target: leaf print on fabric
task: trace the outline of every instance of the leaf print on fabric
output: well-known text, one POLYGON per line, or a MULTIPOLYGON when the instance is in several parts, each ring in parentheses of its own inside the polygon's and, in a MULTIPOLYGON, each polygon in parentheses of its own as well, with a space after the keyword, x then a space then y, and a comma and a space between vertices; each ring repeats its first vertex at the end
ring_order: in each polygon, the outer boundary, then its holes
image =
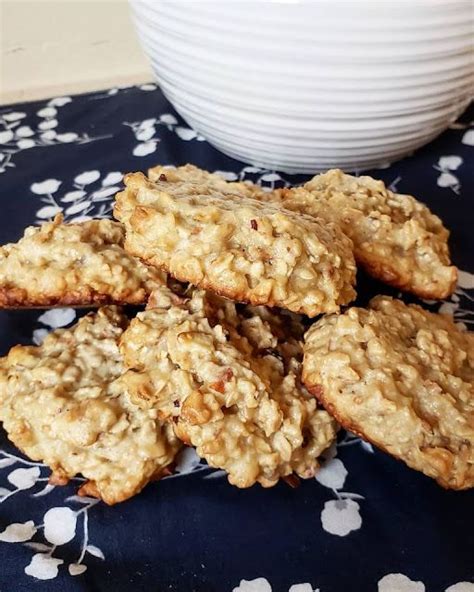
POLYGON ((86 171, 80 174, 74 178, 74 184, 79 185, 85 186, 95 182, 101 177, 99 170, 92 170, 90 171, 86 171))
POLYGON ((156 139, 145 142, 139 144, 134 148, 133 153, 134 156, 141 157, 146 156, 156 151, 157 143, 161 140, 156 139))
POLYGON ((103 187, 107 187, 121 183, 123 176, 122 172, 115 171, 113 172, 108 173, 102 181, 102 185, 103 187))
POLYGON ((40 471, 39 467, 32 467, 30 468, 19 468, 14 470, 9 474, 7 478, 9 482, 15 486, 19 490, 24 490, 29 489, 34 486, 37 480, 40 476, 40 471))
POLYGON ((7 526, 3 532, 0 532, 0 541, 11 543, 24 542, 29 541, 33 537, 37 530, 32 519, 24 523, 13 523, 7 526))
POLYGON ((458 270, 458 288, 470 289, 474 289, 474 274, 472 273, 461 270, 458 270))
POLYGON ((48 552, 52 549, 51 548, 50 546, 42 543, 32 542, 25 542, 24 546, 33 550, 41 552, 48 552))
POLYGON ((134 156, 143 157, 155 152, 158 144, 161 140, 158 134, 159 128, 165 128, 174 133, 183 141, 189 141, 193 140, 202 141, 205 139, 192 129, 179 124, 178 119, 173 115, 169 113, 165 113, 160 115, 158 119, 154 118, 149 118, 141 121, 131 122, 124 122, 123 124, 131 129, 136 139, 139 143, 135 145, 132 152, 134 156))
POLYGON ((93 556, 103 560, 104 559, 105 559, 103 551, 97 547, 93 545, 87 545, 86 548, 86 552, 93 556))
POLYGON ((0 112, 0 173, 6 173, 8 169, 16 166, 14 161, 15 155, 24 150, 51 146, 69 143, 84 144, 100 140, 110 136, 103 136, 91 137, 87 133, 79 134, 70 130, 58 132, 56 130, 60 124, 60 109, 72 101, 71 97, 56 97, 46 102, 44 106, 39 109, 35 113, 27 114, 23 112, 0 112))
POLYGON ((7 113, 2 116, 4 120, 10 123, 11 122, 16 122, 19 120, 24 119, 27 115, 26 113, 20 112, 11 112, 7 113))
MULTIPOLYGON (((88 523, 90 510, 99 503, 98 499, 86 497, 70 496, 64 499, 64 505, 48 508, 38 523, 31 520, 24 522, 14 522, 6 527, 0 534, 0 543, 18 543, 37 552, 24 570, 27 575, 40 579, 54 579, 58 574, 58 567, 64 563, 66 559, 54 557, 58 547, 67 544, 79 545, 77 561, 69 564, 68 569, 70 575, 78 575, 86 570, 87 566, 83 563, 86 553, 101 560, 105 558, 103 551, 90 543, 88 523), (82 544, 77 541, 78 530, 77 526, 80 519, 82 520, 82 544), (45 542, 31 540, 32 536, 39 537, 42 531, 45 542), (79 509, 73 506, 79 502, 79 509)), ((48 483, 49 468, 41 463, 23 459, 0 449, 0 461, 9 460, 8 465, 17 463, 24 466, 8 472, 6 479, 15 489, 0 488, 0 503, 4 503, 13 495, 27 496, 22 505, 30 507, 32 502, 49 494, 56 488, 48 483), (47 485, 33 494, 33 487, 40 482, 47 485)), ((75 477, 71 481, 81 483, 85 481, 82 477, 75 477)), ((0 476, 7 465, 0 462, 0 476)), ((67 494, 67 488, 61 489, 67 494)))
POLYGON ((81 574, 87 571, 87 567, 85 564, 71 563, 73 564, 69 564, 68 569, 69 574, 72 576, 76 576, 81 574))
POLYGON ((464 144, 470 146, 474 146, 474 129, 470 129, 465 132, 461 141, 464 144))
POLYGON ((54 179, 48 179, 41 182, 31 184, 31 191, 38 195, 46 195, 54 193, 58 190, 61 184, 61 181, 54 179))
POLYGON ((179 126, 175 127, 175 132, 181 140, 189 141, 196 138, 197 137, 197 133, 192 129, 179 126))
POLYGON ((66 222, 79 222, 96 218, 111 218, 115 194, 120 190, 119 184, 124 176, 120 171, 102 172, 98 170, 88 170, 75 175, 72 182, 55 179, 49 179, 31 184, 30 189, 44 205, 36 211, 37 223, 42 223, 53 219, 58 213, 62 213, 66 222), (60 188, 65 192, 61 195, 57 195, 60 188))
MULTIPOLYGON (((0 459, 0 469, 3 468, 4 468, 13 464, 16 462, 14 458, 4 458, 0 459)), ((1 491, 0 494, 1 496, 1 491)))

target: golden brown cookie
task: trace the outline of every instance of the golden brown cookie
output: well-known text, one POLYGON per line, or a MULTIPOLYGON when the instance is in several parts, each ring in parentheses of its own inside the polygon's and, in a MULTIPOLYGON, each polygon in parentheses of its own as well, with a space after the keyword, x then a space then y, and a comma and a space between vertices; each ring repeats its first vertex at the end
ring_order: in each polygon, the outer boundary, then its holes
POLYGON ((342 229, 353 241, 356 261, 370 275, 388 284, 423 298, 444 299, 454 291, 457 279, 457 270, 450 262, 448 243, 449 233, 439 218, 424 205, 411 196, 394 193, 386 188, 382 181, 377 181, 367 176, 355 177, 338 170, 331 170, 326 173, 316 176, 301 188, 278 190, 260 198, 276 202, 289 209, 338 223, 342 229))
POLYGON ((20 241, 0 247, 0 308, 27 308, 61 306, 82 306, 106 304, 143 304, 152 290, 165 282, 165 274, 154 268, 149 268, 124 250, 124 230, 121 224, 107 219, 87 221, 75 224, 63 224, 61 216, 57 216, 55 220, 44 224, 40 227, 28 227, 20 241))
POLYGON ((334 312, 354 298, 355 267, 351 242, 336 225, 320 222, 309 216, 303 216, 248 197, 244 191, 227 193, 201 178, 194 170, 186 167, 160 174, 154 183, 138 172, 125 177, 126 190, 118 194, 114 214, 126 227, 125 249, 146 262, 169 272, 178 279, 238 301, 277 306, 312 316, 325 312, 334 312))
POLYGON ((163 288, 153 293, 147 311, 139 313, 121 339, 121 348, 126 366, 131 369, 123 378, 129 380, 128 391, 137 402, 159 409, 162 417, 174 422, 176 433, 185 443, 195 446, 199 455, 207 460, 210 466, 226 470, 230 483, 242 488, 248 487, 257 482, 266 487, 272 486, 281 478, 295 473, 304 478, 313 477, 318 467, 317 457, 334 441, 336 425, 327 412, 317 408, 316 400, 308 394, 299 381, 301 345, 297 338, 302 332, 297 319, 283 319, 265 309, 244 308, 237 312, 234 303, 206 296, 203 291, 195 291, 191 298, 180 298, 163 288), (283 334, 283 328, 292 334, 286 339, 283 334))
POLYGON ((370 302, 369 309, 351 308, 342 315, 326 316, 312 326, 305 336, 303 378, 305 385, 340 423, 414 468, 437 480, 445 488, 466 489, 474 486, 474 334, 458 329, 450 317, 425 311, 420 307, 386 297, 377 297, 370 302))
POLYGON ((44 461, 53 471, 51 481, 56 484, 64 484, 77 474, 82 474, 88 480, 79 493, 99 497, 109 504, 120 502, 138 493, 149 481, 160 477, 173 460, 180 446, 171 426, 161 423, 155 409, 144 408, 131 400, 122 383, 123 366, 118 342, 129 320, 114 307, 108 307, 85 316, 71 329, 59 329, 48 335, 41 346, 17 346, 11 349, 7 357, 0 358, 0 418, 10 440, 31 459, 44 461))

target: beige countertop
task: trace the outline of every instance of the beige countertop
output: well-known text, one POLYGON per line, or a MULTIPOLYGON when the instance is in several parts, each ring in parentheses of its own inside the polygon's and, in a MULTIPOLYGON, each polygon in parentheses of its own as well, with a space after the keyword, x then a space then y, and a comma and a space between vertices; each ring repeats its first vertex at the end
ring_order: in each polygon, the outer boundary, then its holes
POLYGON ((145 82, 153 79, 151 70, 141 50, 133 28, 126 0, 0 0, 0 104, 4 104, 105 88, 145 82))

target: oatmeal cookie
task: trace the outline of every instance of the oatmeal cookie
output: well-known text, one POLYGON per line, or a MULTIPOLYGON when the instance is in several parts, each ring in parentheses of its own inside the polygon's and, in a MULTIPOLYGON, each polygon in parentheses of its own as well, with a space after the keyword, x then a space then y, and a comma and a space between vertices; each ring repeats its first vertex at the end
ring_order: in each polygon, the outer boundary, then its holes
POLYGON ((44 224, 40 227, 28 227, 19 242, 0 247, 0 308, 67 306, 81 306, 105 304, 140 304, 145 302, 150 292, 165 281, 165 274, 154 268, 149 268, 124 250, 124 230, 122 225, 115 221, 104 219, 72 224, 63 224, 61 216, 57 216, 55 220, 44 224))
POLYGON ((262 197, 277 202, 285 208, 311 215, 340 224, 341 228, 353 240, 355 260, 370 275, 388 284, 423 298, 444 299, 454 291, 457 279, 457 268, 451 265, 448 246, 449 233, 439 218, 424 205, 411 196, 394 193, 385 187, 384 183, 367 176, 355 177, 338 170, 331 170, 324 174, 317 175, 301 188, 278 190, 262 197))
POLYGON ((388 297, 376 297, 369 305, 369 309, 352 308, 342 315, 325 317, 311 327, 306 336, 304 350, 303 380, 309 391, 313 393, 344 427, 360 435, 412 467, 437 480, 445 488, 464 489, 474 487, 474 334, 459 329, 448 316, 428 312, 416 305, 409 305, 388 297))
POLYGON ((10 440, 31 459, 43 461, 52 468, 52 483, 64 484, 75 475, 81 474, 88 479, 79 493, 99 497, 109 504, 120 502, 138 493, 150 480, 159 478, 173 460, 180 446, 171 426, 163 423, 157 418, 157 410, 134 403, 125 391, 122 381, 123 367, 118 342, 129 320, 113 306, 85 316, 73 328, 57 330, 48 335, 41 346, 17 346, 11 349, 8 356, 0 359, 0 418, 10 440))
POLYGON ((168 418, 174 424, 176 433, 185 443, 195 446, 199 455, 207 460, 210 466, 226 470, 230 483, 244 489, 257 482, 266 487, 273 486, 279 479, 295 473, 304 478, 313 477, 318 467, 317 457, 335 440, 335 423, 326 411, 317 408, 316 400, 300 384, 299 371, 302 329, 297 319, 284 319, 262 308, 245 307, 239 312, 234 303, 197 291, 189 298, 180 298, 165 289, 160 289, 152 295, 148 309, 133 320, 120 341, 125 364, 131 370, 124 376, 129 378, 128 390, 137 402, 159 409, 162 419, 168 418), (283 327, 292 332, 286 345, 282 331, 283 327))
POLYGON ((227 193, 215 188, 214 183, 202 182, 199 175, 185 167, 161 174, 154 183, 138 172, 125 177, 126 190, 117 195, 114 214, 126 227, 125 247, 131 254, 139 257, 147 263, 161 268, 180 280, 239 301, 280 307, 314 316, 323 312, 337 312, 340 306, 354 300, 355 266, 351 242, 336 225, 320 222, 309 216, 300 215, 249 197, 244 193, 227 193))

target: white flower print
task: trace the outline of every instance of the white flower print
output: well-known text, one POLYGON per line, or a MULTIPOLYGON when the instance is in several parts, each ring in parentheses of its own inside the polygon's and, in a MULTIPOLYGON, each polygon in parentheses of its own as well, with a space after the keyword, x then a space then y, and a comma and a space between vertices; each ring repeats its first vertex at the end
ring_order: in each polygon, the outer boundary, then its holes
POLYGON ((102 172, 98 170, 87 170, 76 175, 72 182, 63 181, 56 179, 48 179, 37 182, 31 184, 30 189, 38 198, 43 205, 36 212, 37 224, 53 219, 57 214, 62 213, 66 222, 77 222, 89 220, 93 218, 110 218, 113 206, 113 197, 120 189, 123 174, 118 171, 102 172), (58 195, 60 187, 62 195, 58 195))
POLYGON ((8 169, 16 166, 14 160, 16 154, 22 151, 36 147, 44 147, 67 143, 82 144, 89 143, 109 136, 90 136, 86 133, 81 134, 71 131, 57 133, 56 128, 58 127, 60 114, 58 110, 72 101, 71 97, 57 97, 50 100, 33 115, 28 115, 24 112, 8 111, 0 112, 0 173, 5 173, 8 169))
MULTIPOLYGON (((54 579, 58 574, 58 567, 64 563, 64 559, 53 556, 58 547, 76 540, 78 519, 82 516, 83 530, 83 535, 76 561, 68 565, 69 575, 78 575, 86 571, 87 566, 83 563, 86 553, 100 559, 104 559, 104 554, 101 549, 89 543, 88 521, 90 509, 97 504, 100 500, 86 497, 79 497, 74 495, 68 497, 64 500, 67 505, 52 507, 46 511, 40 524, 36 524, 31 520, 21 523, 10 523, 0 534, 0 541, 6 543, 20 543, 34 551, 38 551, 24 570, 26 574, 39 579, 54 579), (30 540, 43 530, 44 542, 30 540), (74 504, 80 504, 79 509, 74 509, 74 504)), ((33 488, 37 483, 48 481, 48 477, 42 477, 41 472, 45 468, 45 464, 28 461, 0 450, 0 455, 18 464, 22 464, 28 466, 16 469, 8 474, 7 479, 10 483, 16 486, 15 490, 9 491, 0 498, 1 504, 12 495, 33 488)), ((53 490, 54 486, 48 484, 44 489, 32 495, 32 499, 48 494, 53 490)), ((83 478, 76 477, 73 481, 84 482, 83 478)))
POLYGON ((76 531, 77 515, 68 507, 55 507, 48 510, 44 516, 44 535, 47 541, 57 546, 62 545, 70 541, 74 538, 76 531))
POLYGON ((118 95, 125 94, 137 89, 145 92, 156 91, 158 87, 155 83, 146 83, 136 86, 130 86, 130 85, 111 88, 104 92, 92 95, 88 100, 98 100, 109 99, 118 95))
POLYGON ((360 529, 362 523, 362 519, 359 512, 360 508, 358 503, 351 499, 344 499, 340 499, 327 501, 321 514, 321 521, 323 529, 328 533, 339 536, 345 536, 354 531, 360 529))
POLYGON ((363 495, 346 491, 342 491, 348 472, 342 461, 336 457, 338 448, 358 444, 367 452, 373 453, 372 446, 347 431, 344 437, 337 445, 332 445, 324 454, 320 470, 316 474, 315 479, 319 483, 332 491, 336 499, 325 502, 321 515, 321 523, 324 530, 331 534, 339 536, 346 536, 352 532, 361 528, 362 524, 362 519, 359 511, 361 506, 354 500, 364 500, 363 495))
POLYGON ((465 132, 461 141, 464 145, 473 146, 474 146, 474 129, 470 129, 465 132))
POLYGON ((38 318, 38 322, 39 322, 53 329, 64 327, 68 325, 74 321, 76 317, 76 313, 75 309, 71 308, 55 308, 48 311, 42 314, 38 318))
POLYGON ((423 583, 418 581, 413 581, 403 574, 398 573, 388 574, 378 581, 378 592, 425 592, 425 587, 423 583))
MULTIPOLYGON (((45 512, 42 521, 37 525, 32 519, 25 522, 11 522, 0 534, 0 542, 12 544, 19 543, 37 552, 25 568, 25 573, 38 579, 54 579, 58 574, 58 568, 64 563, 64 559, 53 556, 58 548, 67 543, 75 542, 77 535, 77 523, 81 517, 83 534, 76 561, 68 565, 69 575, 78 575, 88 568, 83 562, 87 554, 104 560, 104 554, 101 549, 91 544, 89 540, 88 522, 90 509, 99 503, 98 499, 73 495, 65 498, 63 506, 52 507, 45 512), (44 542, 30 539, 37 536, 43 531, 44 542)), ((4 503, 13 495, 29 495, 30 501, 48 494, 56 487, 47 483, 49 470, 44 464, 27 460, 0 449, 0 469, 16 464, 20 466, 7 474, 7 482, 14 485, 15 489, 0 488, 0 503, 4 503), (45 481, 47 485, 34 493, 30 492, 45 481), (6 459, 9 463, 1 463, 6 459)), ((83 484, 83 477, 77 477, 72 480, 83 484)))
POLYGON ((25 567, 25 573, 40 580, 49 580, 55 578, 58 574, 58 566, 62 565, 65 561, 53 557, 47 553, 38 553, 33 556, 29 565, 25 567))
POLYGON ((158 88, 156 84, 152 83, 146 83, 144 84, 138 86, 138 87, 140 90, 147 91, 154 91, 158 88))
POLYGON ((235 587, 232 592, 272 592, 272 588, 270 584, 266 578, 258 578, 253 580, 241 580, 239 586, 235 587))
MULTIPOLYGON (((422 581, 414 581, 403 574, 399 573, 392 573, 384 576, 378 582, 377 592, 426 592, 426 588, 422 581)), ((268 579, 264 577, 259 577, 252 580, 241 580, 239 586, 233 588, 232 592, 272 592, 272 587, 268 579)), ((464 582, 458 582, 445 589, 445 592, 474 592, 474 583, 464 582)), ((314 589, 310 583, 297 583, 290 586, 287 592, 325 592, 318 588, 314 589)))
POLYGON ((72 308, 55 308, 45 312, 38 317, 37 321, 45 326, 34 330, 32 337, 33 343, 40 346, 44 339, 51 330, 69 325, 76 319, 76 310, 72 308))
POLYGON ((272 190, 279 186, 288 187, 291 183, 281 175, 275 171, 270 169, 266 169, 254 166, 245 166, 237 173, 229 171, 215 170, 214 173, 218 174, 228 181, 250 181, 260 186, 265 189, 272 190))
POLYGON ((450 188, 455 194, 459 195, 461 187, 460 181, 453 171, 456 171, 463 163, 462 157, 454 155, 440 157, 437 164, 433 166, 434 169, 440 172, 440 174, 437 179, 437 186, 445 188, 450 188))
POLYGON ((169 113, 165 113, 156 118, 149 118, 141 121, 131 122, 124 122, 124 125, 131 129, 136 139, 139 143, 133 148, 133 155, 139 157, 146 156, 156 151, 157 145, 161 140, 157 133, 157 129, 164 127, 177 134, 179 138, 185 141, 195 140, 204 142, 204 138, 190 128, 180 125, 176 117, 169 113))
POLYGON ((346 478, 348 474, 348 472, 341 460, 337 458, 332 458, 332 459, 325 461, 316 475, 316 480, 325 487, 335 490, 343 487, 346 478))

